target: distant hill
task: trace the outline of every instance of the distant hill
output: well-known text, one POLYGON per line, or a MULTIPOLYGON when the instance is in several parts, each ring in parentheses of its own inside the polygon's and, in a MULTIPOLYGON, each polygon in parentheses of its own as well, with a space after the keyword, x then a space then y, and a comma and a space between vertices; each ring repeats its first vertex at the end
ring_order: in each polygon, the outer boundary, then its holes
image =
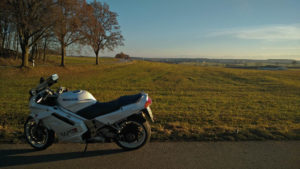
POLYGON ((288 59, 275 59, 261 60, 243 59, 217 59, 199 58, 148 58, 132 57, 132 59, 139 60, 153 61, 157 62, 174 63, 192 62, 209 63, 216 63, 231 64, 235 64, 254 63, 265 63, 284 64, 291 64, 297 62, 296 60, 288 59))

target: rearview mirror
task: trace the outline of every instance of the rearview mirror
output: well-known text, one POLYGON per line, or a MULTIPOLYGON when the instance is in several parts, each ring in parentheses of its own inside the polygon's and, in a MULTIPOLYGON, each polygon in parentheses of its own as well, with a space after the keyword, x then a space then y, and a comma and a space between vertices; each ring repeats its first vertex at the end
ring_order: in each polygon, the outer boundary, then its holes
POLYGON ((59 78, 57 74, 53 74, 51 77, 52 80, 55 81, 59 79, 57 78, 59 78))
POLYGON ((42 76, 40 79, 40 84, 44 82, 45 80, 42 76))

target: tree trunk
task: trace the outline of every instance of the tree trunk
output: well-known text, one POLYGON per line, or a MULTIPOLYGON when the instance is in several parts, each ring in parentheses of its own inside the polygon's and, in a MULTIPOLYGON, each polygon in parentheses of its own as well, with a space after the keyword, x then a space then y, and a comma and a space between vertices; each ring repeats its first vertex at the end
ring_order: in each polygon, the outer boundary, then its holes
POLYGON ((64 58, 66 53, 65 48, 65 44, 63 43, 61 43, 61 57, 62 55, 61 60, 61 65, 59 65, 64 67, 65 65, 65 63, 64 58))
POLYGON ((16 60, 19 59, 19 45, 17 43, 16 52, 16 59, 15 57, 16 60))
POLYGON ((97 53, 96 55, 96 65, 100 64, 99 63, 99 57, 97 53))
POLYGON ((95 50, 97 51, 94 51, 96 56, 96 65, 100 64, 99 63, 99 50, 95 50))
POLYGON ((16 32, 15 32, 14 36, 15 34, 14 39, 14 43, 13 47, 14 45, 15 56, 15 60, 19 59, 18 58, 18 48, 19 50, 18 46, 19 48, 18 43, 18 36, 16 32))
POLYGON ((21 67, 28 67, 29 52, 29 46, 26 45, 22 45, 22 63, 21 67))
POLYGON ((7 20, 4 21, 4 25, 3 28, 4 26, 4 31, 2 32, 4 32, 2 40, 2 44, 1 48, 4 49, 5 47, 6 40, 8 29, 8 25, 7 20))
POLYGON ((30 56, 31 61, 32 60, 35 59, 36 49, 36 44, 34 44, 31 49, 30 56))
POLYGON ((46 62, 46 47, 44 45, 43 54, 43 62, 46 62))
POLYGON ((44 39, 43 53, 43 62, 47 61, 46 60, 46 54, 47 42, 47 38, 44 39))
POLYGON ((37 45, 36 52, 37 60, 40 60, 41 58, 40 45, 37 45))
POLYGON ((19 57, 19 42, 18 38, 15 39, 16 43, 16 50, 15 48, 16 54, 16 59, 15 57, 16 61, 19 57))
POLYGON ((11 31, 8 31, 7 34, 6 47, 6 49, 11 49, 11 31))
POLYGON ((4 33, 2 39, 1 49, 4 49, 5 45, 6 33, 4 33))

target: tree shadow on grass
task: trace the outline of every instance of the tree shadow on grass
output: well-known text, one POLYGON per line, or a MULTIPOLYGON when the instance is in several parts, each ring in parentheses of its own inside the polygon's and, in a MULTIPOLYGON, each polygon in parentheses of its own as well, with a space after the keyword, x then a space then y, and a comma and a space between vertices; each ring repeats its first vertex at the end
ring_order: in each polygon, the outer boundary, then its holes
POLYGON ((47 154, 37 155, 39 154, 33 155, 21 155, 15 156, 18 154, 24 154, 33 152, 37 152, 35 150, 31 149, 16 149, 12 150, 0 150, 0 167, 5 167, 21 165, 34 164, 38 163, 49 162, 67 160, 80 158, 84 158, 96 156, 102 156, 119 153, 124 152, 124 150, 120 149, 97 150, 93 151, 81 152, 73 152, 61 153, 47 154))

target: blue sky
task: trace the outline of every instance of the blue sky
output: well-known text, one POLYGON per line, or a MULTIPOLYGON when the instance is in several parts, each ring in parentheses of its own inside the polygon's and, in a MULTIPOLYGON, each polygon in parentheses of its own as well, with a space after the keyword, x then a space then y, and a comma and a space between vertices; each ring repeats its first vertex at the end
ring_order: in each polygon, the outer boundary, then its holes
MULTIPOLYGON (((136 57, 184 57, 195 58, 199 57, 212 58, 225 58, 270 59, 270 58, 281 59, 295 59, 300 60, 300 0, 103 0, 110 5, 111 10, 119 14, 118 18, 122 33, 125 39, 124 46, 116 48, 114 52, 104 52, 100 55, 112 56, 121 51, 136 57)), ((89 48, 83 48, 82 55, 93 55, 89 48)))

